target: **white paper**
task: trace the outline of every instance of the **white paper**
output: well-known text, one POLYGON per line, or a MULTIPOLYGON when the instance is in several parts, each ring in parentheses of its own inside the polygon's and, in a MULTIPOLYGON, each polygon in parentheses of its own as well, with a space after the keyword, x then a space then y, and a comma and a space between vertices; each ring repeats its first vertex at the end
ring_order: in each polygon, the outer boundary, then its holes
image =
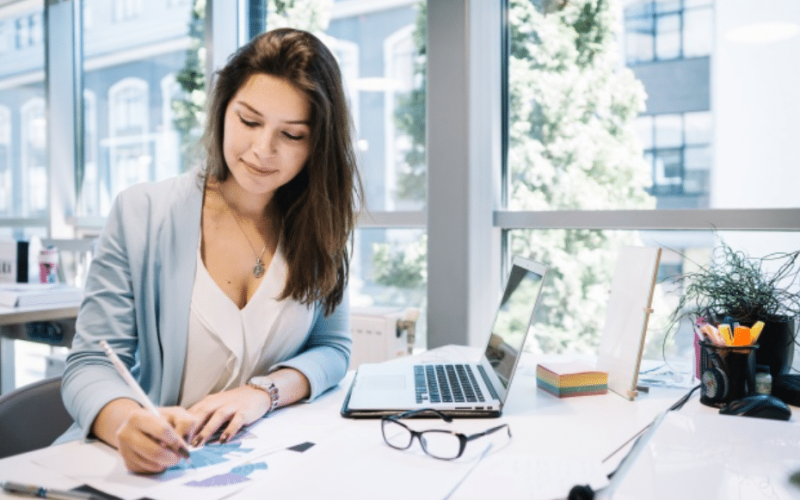
POLYGON ((222 498, 238 491, 263 477, 274 476, 276 470, 286 469, 299 460, 302 453, 286 449, 305 442, 315 443, 317 439, 341 425, 341 421, 329 421, 327 425, 313 424, 311 413, 298 411, 289 418, 268 418, 251 427, 230 443, 225 445, 211 444, 192 452, 191 465, 184 461, 159 475, 138 475, 128 471, 117 451, 106 445, 98 442, 78 447, 55 447, 36 458, 35 463, 110 494, 126 499, 149 497, 155 499, 191 498, 195 500, 210 500, 222 498))
MULTIPOLYGON (((464 457, 451 461, 438 460, 424 454, 416 439, 409 450, 396 450, 385 444, 382 437, 379 421, 375 420, 364 426, 344 428, 305 454, 302 465, 288 474, 270 477, 264 484, 263 488, 255 485, 238 494, 237 498, 263 499, 267 493, 270 498, 323 498, 327 500, 343 499, 352 500, 364 499, 399 500, 443 500, 470 470, 481 454, 492 441, 480 439, 468 444, 464 457)), ((462 485, 452 497, 458 498, 464 486, 462 485)), ((439 429, 446 424, 437 421, 439 429)))

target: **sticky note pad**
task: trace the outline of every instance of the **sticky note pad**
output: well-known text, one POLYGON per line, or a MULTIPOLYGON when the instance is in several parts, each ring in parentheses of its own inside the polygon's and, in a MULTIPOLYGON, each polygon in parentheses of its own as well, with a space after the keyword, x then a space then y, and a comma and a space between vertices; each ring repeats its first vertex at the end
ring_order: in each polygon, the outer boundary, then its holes
POLYGON ((567 397, 600 394, 607 393, 608 373, 597 370, 588 364, 580 362, 549 362, 537 364, 537 387, 558 397, 567 397))

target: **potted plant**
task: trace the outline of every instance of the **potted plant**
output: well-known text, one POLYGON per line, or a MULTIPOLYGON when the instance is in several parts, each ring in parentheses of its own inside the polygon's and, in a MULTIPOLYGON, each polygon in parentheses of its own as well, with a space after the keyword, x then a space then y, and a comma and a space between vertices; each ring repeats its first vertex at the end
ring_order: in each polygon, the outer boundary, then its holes
POLYGON ((676 325, 687 319, 694 325, 699 322, 719 323, 728 318, 745 326, 751 326, 759 320, 766 324, 758 340, 755 363, 769 366, 773 375, 788 373, 793 360, 795 336, 794 324, 800 313, 800 250, 788 253, 773 253, 760 258, 754 258, 742 251, 736 251, 721 239, 719 246, 714 249, 709 263, 674 278, 683 288, 678 304, 671 316, 671 324, 676 325))

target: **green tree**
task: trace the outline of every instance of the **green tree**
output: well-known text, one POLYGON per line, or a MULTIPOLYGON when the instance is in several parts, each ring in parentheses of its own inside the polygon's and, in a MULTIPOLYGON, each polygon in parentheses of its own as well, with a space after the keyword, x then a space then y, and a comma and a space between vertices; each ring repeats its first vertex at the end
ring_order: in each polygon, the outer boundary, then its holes
MULTIPOLYGON (((651 182, 639 142, 631 125, 644 106, 644 90, 631 71, 619 63, 620 52, 615 37, 621 5, 618 0, 578 0, 566 2, 549 2, 540 10, 526 0, 512 0, 510 8, 509 105, 509 138, 510 208, 520 210, 585 210, 654 208, 655 201, 646 191, 651 182)), ((545 328, 538 328, 530 345, 536 351, 595 351, 605 318, 604 312, 619 246, 639 244, 636 234, 631 232, 588 230, 511 231, 510 250, 552 264, 548 292, 544 294, 537 318, 545 328)))

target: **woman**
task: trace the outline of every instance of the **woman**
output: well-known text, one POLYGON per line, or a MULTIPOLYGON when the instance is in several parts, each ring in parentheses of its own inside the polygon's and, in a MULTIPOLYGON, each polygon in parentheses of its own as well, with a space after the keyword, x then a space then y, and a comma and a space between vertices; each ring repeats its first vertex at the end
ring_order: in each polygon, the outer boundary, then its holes
POLYGON ((64 402, 77 423, 61 440, 92 434, 118 449, 130 471, 146 473, 162 471, 180 460, 181 437, 198 446, 220 428, 223 442, 243 427, 279 407, 305 399, 311 400, 340 381, 348 367, 351 344, 346 286, 349 260, 347 246, 362 195, 350 135, 350 123, 339 70, 332 53, 314 36, 305 32, 283 29, 262 34, 240 49, 219 73, 210 101, 205 139, 207 159, 206 169, 163 182, 133 186, 119 195, 110 213, 89 274, 75 338, 62 383, 64 402), (103 353, 99 342, 106 339, 162 413, 162 419, 144 410, 103 353))

